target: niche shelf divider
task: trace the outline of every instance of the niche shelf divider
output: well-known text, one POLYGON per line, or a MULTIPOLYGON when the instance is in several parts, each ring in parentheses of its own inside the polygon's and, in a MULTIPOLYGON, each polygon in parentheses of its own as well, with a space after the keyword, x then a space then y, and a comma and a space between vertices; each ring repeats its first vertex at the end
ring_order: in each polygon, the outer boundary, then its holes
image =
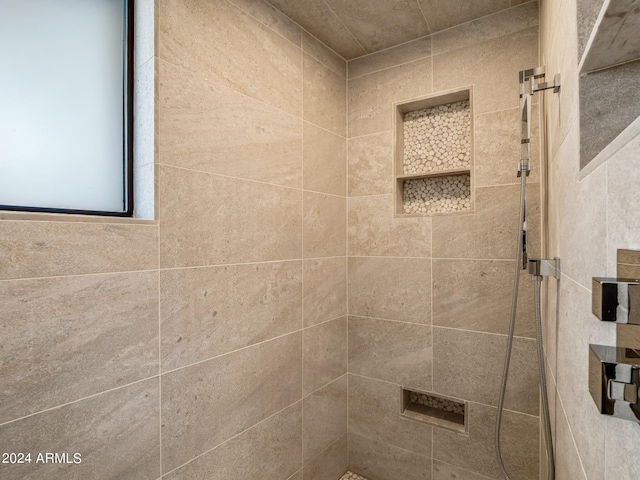
POLYGON ((472 177, 473 165, 473 102, 472 86, 394 104, 394 214, 398 217, 445 215, 474 212, 474 205, 472 177))

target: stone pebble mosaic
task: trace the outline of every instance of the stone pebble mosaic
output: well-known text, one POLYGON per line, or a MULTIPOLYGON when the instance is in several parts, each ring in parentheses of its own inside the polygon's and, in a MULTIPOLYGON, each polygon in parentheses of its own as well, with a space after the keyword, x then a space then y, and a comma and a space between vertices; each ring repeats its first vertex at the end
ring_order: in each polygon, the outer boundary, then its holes
POLYGON ((418 174, 441 170, 464 168, 469 168, 471 155, 471 129, 469 100, 467 100, 405 113, 403 126, 404 148, 403 168, 404 174, 418 174))
POLYGON ((340 480, 368 480, 366 478, 349 471, 347 471, 341 478, 340 480))
POLYGON ((408 214, 446 213, 467 211, 471 209, 470 175, 456 175, 439 177, 414 179, 407 179, 403 181, 403 213, 408 214))
POLYGON ((445 411, 454 413, 460 415, 464 415, 464 404, 430 395, 414 392, 410 392, 410 402, 445 411))

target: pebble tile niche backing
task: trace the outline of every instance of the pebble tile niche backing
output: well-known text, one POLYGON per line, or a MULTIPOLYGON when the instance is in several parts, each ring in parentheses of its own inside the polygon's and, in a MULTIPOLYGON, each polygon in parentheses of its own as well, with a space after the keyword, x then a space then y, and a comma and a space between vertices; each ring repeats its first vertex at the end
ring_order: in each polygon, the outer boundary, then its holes
MULTIPOLYGON (((455 102, 408 112, 403 115, 403 136, 404 140, 403 163, 403 175, 417 175, 457 169, 469 169, 471 164, 471 125, 470 104, 469 100, 455 102)), ((429 178, 407 179, 403 181, 403 214, 420 214, 458 212, 471 210, 471 187, 469 173, 461 175, 448 175, 429 178)))

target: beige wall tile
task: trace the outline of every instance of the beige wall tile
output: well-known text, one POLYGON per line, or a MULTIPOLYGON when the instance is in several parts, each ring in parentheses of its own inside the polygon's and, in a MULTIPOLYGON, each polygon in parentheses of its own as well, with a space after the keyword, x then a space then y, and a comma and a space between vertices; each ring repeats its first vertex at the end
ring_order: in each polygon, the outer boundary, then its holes
POLYGON ((342 136, 337 135, 312 124, 304 122, 303 165, 303 184, 305 189, 337 195, 346 196, 347 164, 346 139, 342 136))
POLYGON ((359 56, 367 53, 364 49, 331 10, 325 2, 321 0, 271 0, 271 4, 282 11, 286 11, 288 16, 293 19, 304 28, 309 31, 314 30, 318 32, 318 38, 325 44, 332 44, 334 48, 343 58, 347 59, 359 56))
POLYGON ((350 316, 349 321, 349 372, 400 384, 424 390, 431 390, 432 352, 431 330, 430 326, 350 316))
POLYGON ((161 236, 160 247, 161 263, 163 267, 191 266, 256 261, 292 259, 301 257, 301 192, 291 189, 168 167, 160 167, 160 204, 161 236))
POLYGON ((303 432, 303 455, 304 461, 308 462, 328 448, 335 442, 343 438, 347 432, 347 401, 348 397, 347 376, 343 376, 303 399, 303 415, 304 419, 303 432))
POLYGON ((168 62, 159 60, 158 163, 201 171, 295 187, 302 187, 302 122, 298 118, 168 62))
POLYGON ((346 255, 346 198, 311 192, 304 192, 303 238, 304 242, 303 253, 305 258, 340 256, 346 255))
MULTIPOLYGON (((496 408, 469 403, 469 435, 461 435, 453 431, 438 428, 434 428, 434 448, 433 455, 434 461, 441 461, 492 478, 500 478, 501 473, 495 458, 494 436, 496 408)), ((538 418, 509 411, 504 411, 501 439, 503 458, 507 470, 513 478, 531 479, 538 478, 538 447, 539 423, 538 418)))
POLYGON ((363 9, 361 3, 344 0, 325 0, 329 6, 349 29, 363 47, 369 52, 376 51, 397 45, 429 34, 429 28, 416 1, 409 0, 398 0, 391 2, 384 0, 367 0, 367 8, 363 9))
POLYGON ((162 370, 167 371, 213 357, 300 329, 302 325, 302 266, 300 261, 187 269, 165 270, 160 273, 161 297, 161 324, 162 370))
POLYGON ((375 134, 348 139, 348 195, 353 196, 392 193, 393 189, 392 177, 393 165, 392 132, 383 132, 375 134))
POLYGON ((167 0, 158 3, 159 27, 158 54, 160 58, 295 115, 300 115, 302 93, 301 89, 302 71, 300 48, 290 42, 228 2, 220 0, 213 1, 193 0, 167 0))
POLYGON ((334 480, 338 479, 346 472, 348 463, 347 444, 347 434, 342 437, 328 448, 316 457, 305 464, 303 476, 304 480, 334 480))
POLYGON ((328 383, 333 381, 347 372, 348 353, 347 340, 347 318, 343 317, 304 330, 303 335, 303 396, 308 395, 319 389, 328 383))
POLYGON ((303 51, 321 63, 330 68, 344 78, 347 76, 347 61, 338 54, 332 50, 326 45, 316 38, 305 31, 304 30, 302 39, 303 51))
POLYGON ((300 470, 290 477, 289 478, 288 480, 303 480, 303 475, 304 473, 302 469, 300 470))
POLYGON ((519 32, 442 54, 433 56, 433 85, 434 91, 446 90, 473 84, 474 88, 474 110, 476 114, 518 107, 519 97, 517 77, 518 72, 538 64, 538 52, 537 47, 538 27, 533 27, 519 32))
POLYGON ((409 420, 401 417, 401 385, 349 374, 349 435, 357 435, 426 456, 431 456, 432 438, 432 427, 425 423, 409 420))
POLYGON ((614 418, 610 418, 606 423, 605 480, 628 479, 633 479, 640 470, 640 462, 638 458, 634 453, 638 445, 640 445, 640 436, 636 423, 614 418))
POLYGON ((401 449, 385 443, 370 439, 354 434, 349 434, 349 470, 368 478, 373 478, 381 480, 393 480, 397 479, 410 480, 431 480, 431 458, 401 449))
MULTIPOLYGON (((515 265, 513 261, 467 260, 455 260, 435 259, 433 263, 433 325, 476 331, 507 334, 509 329, 513 280, 515 265)), ((526 271, 522 271, 520 277, 516 326, 516 336, 535 337, 535 313, 533 301, 533 279, 526 271)))
POLYGON ((333 257, 308 260, 304 260, 303 267, 304 291, 303 295, 304 313, 304 326, 308 327, 323 322, 340 317, 345 315, 347 310, 347 262, 345 257, 333 257))
MULTIPOLYGON (((607 164, 607 240, 608 244, 607 253, 610 259, 608 265, 613 265, 617 248, 625 248, 640 250, 640 230, 635 222, 628 221, 635 206, 640 205, 640 195, 637 188, 637 182, 640 175, 640 135, 638 135, 614 156, 607 164)), ((597 193, 600 189, 594 185, 585 195, 597 193)), ((593 182, 595 183, 602 180, 601 175, 593 182)))
POLYGON ((411 99, 432 93, 432 63, 430 57, 353 79, 348 81, 348 138, 391 130, 393 115, 393 102, 411 99))
POLYGON ((431 36, 426 36, 374 53, 348 61, 348 78, 351 79, 377 71, 392 67, 427 57, 431 56, 431 36))
MULTIPOLYGON (((509 259, 513 259, 518 231, 518 217, 520 188, 519 184, 509 186, 485 187, 475 189, 475 213, 467 215, 434 217, 432 221, 433 235, 433 257, 438 258, 509 259)), ((528 256, 535 258, 540 253, 540 227, 539 184, 529 184, 527 191, 528 256)))
POLYGON ((0 442, 5 450, 12 452, 32 452, 31 464, 5 464, 1 466, 3 480, 33 479, 62 480, 83 480, 93 478, 157 479, 160 475, 160 463, 158 406, 159 379, 150 379, 28 417, 19 421, 0 426, 0 442), (36 463, 38 452, 68 453, 72 462, 74 453, 81 454, 81 464, 67 464, 36 463))
POLYGON ((588 478, 585 473, 580 457, 576 449, 575 442, 565 416, 563 414, 557 416, 557 420, 556 452, 558 452, 556 456, 556 479, 569 478, 577 480, 587 480, 588 478))
POLYGON ((133 225, 121 224, 11 221, 3 220, 0 224, 0 278, 5 279, 125 271, 146 270, 158 267, 157 253, 158 227, 154 225, 133 225))
POLYGON ((252 427, 225 443, 166 475, 166 480, 226 480, 230 478, 258 478, 266 480, 278 480, 286 477, 300 468, 302 464, 302 401, 293 405, 252 427))
POLYGON ((436 32, 459 24, 464 23, 476 18, 488 15, 509 7, 510 4, 509 0, 485 0, 471 4, 463 0, 419 0, 419 4, 429 21, 432 31, 436 32))
POLYGON ((344 77, 338 74, 332 69, 319 62, 309 55, 305 54, 303 59, 304 71, 303 106, 303 119, 322 127, 336 134, 346 136, 346 81, 344 77))
POLYGON ((301 398, 302 334, 298 333, 289 335, 211 360, 165 374, 162 380, 162 414, 163 436, 162 449, 163 471, 167 472, 228 439, 290 405, 301 398))
POLYGON ((430 259, 377 258, 351 257, 348 265, 349 277, 349 314, 353 315, 428 324, 431 320, 430 288, 431 276, 431 270, 430 259))
POLYGON ((372 196, 350 197, 348 204, 349 238, 349 254, 355 256, 387 256, 410 257, 431 257, 431 218, 425 217, 394 217, 394 199, 391 194, 372 196))
MULTIPOLYGON (((505 184, 518 184, 521 180, 517 177, 520 155, 520 141, 521 137, 519 115, 519 109, 510 109, 474 116, 474 183, 475 187, 505 184)), ((528 183, 538 183, 541 177, 539 157, 540 153, 539 142, 539 108, 535 105, 532 110, 531 135, 531 171, 528 177, 528 183)))
POLYGON ((589 290, 581 286, 569 277, 564 274, 560 283, 557 348, 557 377, 558 393, 581 459, 588 478, 603 478, 604 474, 606 418, 598 413, 588 389, 588 364, 589 344, 615 345, 615 325, 600 322, 591 312, 591 294, 589 290))
POLYGON ((260 22, 296 45, 301 45, 302 29, 290 19, 278 10, 265 1, 257 0, 231 0, 229 1, 260 22))
MULTIPOLYGON (((438 393, 489 405, 497 406, 500 387, 501 375, 507 344, 507 336, 463 331, 443 328, 433 328, 433 390, 438 393)), ((509 381, 505 401, 505 408, 531 415, 538 415, 539 410, 538 391, 538 373, 535 341, 531 339, 514 338, 513 353, 511 359, 509 381)))
MULTIPOLYGON (((539 25, 539 17, 538 12, 539 6, 537 1, 531 1, 517 8, 504 9, 489 16, 477 17, 467 23, 435 33, 432 37, 433 51, 434 55, 465 47, 513 33, 539 25)), ((482 4, 474 3, 472 9, 482 4)), ((512 0, 510 5, 514 6, 516 2, 512 0)), ((434 0, 423 0, 427 2, 434 0)))
POLYGON ((0 322, 3 340, 2 354, 3 386, 0 392, 0 423, 5 422, 109 389, 158 374, 158 275, 154 272, 133 273, 8 281, 0 282, 0 322))
POLYGON ((491 480, 489 477, 471 472, 439 461, 433 461, 433 480, 449 480, 453 479, 458 480, 491 480))

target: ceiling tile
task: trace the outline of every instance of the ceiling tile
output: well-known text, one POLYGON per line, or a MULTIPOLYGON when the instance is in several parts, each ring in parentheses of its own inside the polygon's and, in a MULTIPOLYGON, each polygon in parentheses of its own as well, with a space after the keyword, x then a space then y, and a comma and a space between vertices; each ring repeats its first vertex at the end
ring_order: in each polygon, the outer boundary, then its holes
POLYGON ((271 4, 300 25, 339 54, 346 59, 354 58, 368 53, 351 34, 336 15, 323 0, 268 0, 271 4))
POLYGON ((422 37, 430 33, 419 6, 416 0, 324 0, 338 16, 342 22, 368 52, 374 52, 422 37))
POLYGON ((418 0, 432 32, 439 31, 487 15, 491 14, 510 7, 510 0, 418 0))

